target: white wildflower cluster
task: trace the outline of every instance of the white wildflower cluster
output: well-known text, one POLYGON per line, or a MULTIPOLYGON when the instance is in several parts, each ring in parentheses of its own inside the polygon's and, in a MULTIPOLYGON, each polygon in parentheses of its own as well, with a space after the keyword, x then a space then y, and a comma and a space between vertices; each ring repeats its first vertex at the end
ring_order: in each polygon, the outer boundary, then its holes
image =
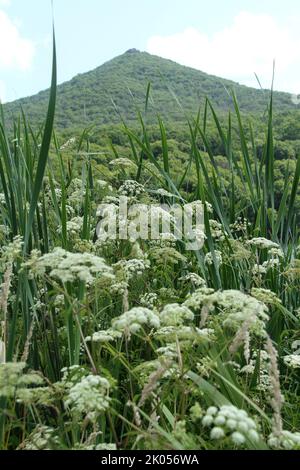
POLYGON ((53 194, 53 192, 58 202, 61 202, 62 190, 59 186, 59 184, 55 179, 51 181, 48 177, 45 177, 43 181, 43 188, 46 202, 51 203, 52 203, 53 194))
POLYGON ((113 188, 107 181, 99 179, 98 178, 95 182, 95 188, 100 190, 104 190, 109 192, 113 192, 113 188))
POLYGON ((63 283, 79 281, 85 282, 87 285, 91 285, 98 279, 104 282, 112 282, 114 279, 113 269, 107 265, 103 259, 92 254, 88 253, 70 253, 61 248, 57 248, 52 252, 47 254, 37 259, 35 258, 31 261, 27 262, 26 266, 30 268, 32 274, 43 276, 49 269, 51 278, 58 279, 63 283))
POLYGON ((169 379, 175 376, 173 375, 178 373, 178 365, 173 359, 170 355, 166 357, 162 353, 156 360, 148 361, 138 365, 134 370, 139 376, 139 377, 144 384, 148 386, 151 382, 154 389, 158 387, 161 379, 169 379))
POLYGON ((196 273, 188 273, 188 274, 180 278, 179 277, 179 282, 183 283, 184 284, 190 284, 195 288, 207 287, 206 286, 206 281, 196 273))
POLYGON ((272 385, 271 381, 270 372, 271 367, 270 358, 269 354, 266 351, 262 350, 256 354, 256 351, 253 355, 253 360, 250 361, 250 366, 252 362, 253 368, 256 366, 258 353, 260 357, 260 359, 259 382, 256 387, 258 391, 260 391, 264 393, 270 393, 272 389, 272 385))
POLYGON ((259 356, 259 365, 260 363, 259 372, 259 377, 257 386, 257 390, 264 393, 269 393, 271 389, 270 368, 270 358, 268 353, 263 350, 257 351, 259 352, 254 352, 251 359, 250 359, 248 364, 241 368, 240 373, 248 375, 254 374, 257 362, 259 356))
POLYGON ((269 271, 267 270, 278 268, 280 265, 280 259, 278 258, 273 258, 264 262, 260 265, 261 264, 255 264, 252 270, 253 275, 255 276, 265 274, 269 271))
POLYGON ((59 445, 59 441, 56 430, 50 427, 42 425, 38 425, 35 429, 20 447, 22 450, 33 451, 38 451, 42 450, 44 451, 51 450, 55 450, 59 445))
POLYGON ((268 309, 265 304, 256 299, 237 290, 228 290, 215 292, 210 289, 203 288, 190 295, 184 304, 188 307, 198 310, 207 315, 212 312, 217 308, 221 311, 221 315, 217 317, 223 326, 237 331, 247 320, 251 326, 251 330, 260 335, 265 335, 265 325, 269 318, 268 313, 268 309))
POLYGON ((149 253, 151 258, 155 264, 160 265, 176 265, 180 263, 185 263, 186 261, 186 257, 177 251, 175 248, 171 247, 161 247, 157 248, 152 248, 149 253))
MULTIPOLYGON (((69 221, 67 221, 66 225, 67 233, 72 237, 79 236, 80 232, 81 233, 83 226, 83 217, 75 217, 69 221)), ((57 228, 57 233, 60 234, 62 233, 62 228, 61 226, 57 228)))
POLYGON ((252 272, 253 276, 260 276, 267 273, 267 267, 264 262, 264 264, 263 265, 255 264, 253 267, 252 272))
POLYGON ((223 321, 223 325, 231 328, 235 328, 239 325, 249 319, 253 319, 254 323, 257 328, 257 332, 264 333, 265 323, 269 320, 268 309, 265 304, 250 296, 238 291, 231 290, 231 291, 223 291, 217 301, 218 305, 222 308, 226 316, 225 320, 223 321))
POLYGON ((230 228, 232 232, 238 232, 247 233, 248 227, 251 226, 251 225, 248 220, 249 219, 238 217, 236 221, 232 224, 230 224, 230 228))
POLYGON ((111 294, 124 295, 127 290, 128 290, 129 286, 128 282, 124 281, 120 281, 120 282, 113 283, 110 287, 110 292, 111 294))
POLYGON ((224 230, 222 224, 217 221, 213 219, 212 218, 209 222, 210 226, 211 234, 213 238, 217 241, 221 242, 225 240, 225 235, 224 230))
POLYGON ((82 367, 78 365, 73 365, 75 366, 66 367, 61 370, 62 376, 61 383, 63 384, 64 388, 69 389, 87 375, 86 370, 82 367))
POLYGON ((203 212, 204 212, 204 204, 207 210, 208 213, 212 214, 213 212, 213 207, 207 200, 203 205, 202 201, 198 200, 197 200, 185 205, 186 210, 192 212, 198 211, 203 212))
POLYGON ((8 235, 9 235, 10 231, 9 227, 6 225, 4 225, 0 224, 0 241, 4 240, 8 235))
POLYGON ((203 411, 199 403, 197 401, 190 409, 190 415, 193 422, 197 422, 199 420, 203 417, 203 411))
POLYGON ((143 295, 140 300, 141 305, 147 308, 153 309, 157 303, 158 301, 158 295, 155 293, 147 293, 143 295))
POLYGON ((76 206, 81 205, 83 200, 84 200, 86 193, 86 189, 84 183, 81 179, 77 178, 72 179, 72 180, 68 189, 68 201, 71 206, 76 206))
POLYGON ((175 290, 171 288, 170 288, 162 287, 164 288, 159 289, 159 297, 163 304, 164 303, 170 303, 171 300, 177 299, 177 295, 175 290))
POLYGON ((280 259, 278 258, 272 258, 263 263, 263 265, 266 269, 266 270, 278 268, 280 265, 280 259))
POLYGON ((141 247, 140 243, 137 241, 133 244, 130 257, 133 259, 135 259, 144 260, 148 265, 148 255, 146 254, 145 253, 141 247))
POLYGON ((175 235, 171 233, 161 233, 158 239, 150 241, 150 246, 153 247, 175 247, 177 242, 177 239, 175 235))
POLYGON ((136 168, 136 164, 131 160, 127 158, 117 158, 119 159, 112 160, 109 164, 109 166, 113 169, 119 169, 123 170, 132 169, 136 168))
POLYGON ((267 239, 262 237, 257 237, 259 238, 254 238, 250 240, 247 240, 246 244, 261 250, 266 249, 268 250, 273 249, 280 249, 280 247, 278 244, 271 241, 267 239))
MULTIPOLYGON (((207 266, 212 266, 214 263, 214 258, 212 253, 210 251, 205 257, 205 264, 209 265, 207 266)), ((215 250, 215 258, 218 265, 219 266, 221 266, 223 263, 223 259, 221 251, 215 250)))
POLYGON ((125 333, 126 336, 130 336, 131 333, 135 334, 141 331, 145 327, 157 329, 160 327, 160 320, 158 315, 153 311, 144 307, 135 307, 122 315, 112 320, 112 329, 120 332, 125 333))
POLYGON ((24 369, 25 369, 26 365, 25 363, 4 363, 0 365, 0 397, 9 397, 14 395, 16 388, 19 384, 20 378, 22 377, 24 369))
POLYGON ((178 347, 176 343, 172 343, 174 344, 168 344, 165 346, 161 347, 156 350, 156 353, 160 359, 169 360, 177 360, 178 356, 178 347))
POLYGON ((158 329, 154 336, 154 337, 167 343, 175 343, 177 338, 181 342, 204 343, 211 341, 214 337, 214 330, 210 329, 201 329, 191 326, 187 326, 179 325, 177 326, 168 326, 158 329))
POLYGON ((86 338, 86 342, 99 343, 106 343, 113 342, 117 340, 122 338, 122 333, 111 328, 111 329, 99 331, 100 332, 95 332, 93 335, 86 338))
POLYGON ((92 241, 84 240, 78 237, 74 237, 73 244, 73 248, 74 252, 81 253, 92 253, 96 254, 98 246, 94 243, 92 241))
MULTIPOLYGON (((102 205, 112 206, 119 207, 120 203, 120 198, 115 196, 105 196, 102 201, 102 205)), ((100 212, 96 215, 101 215, 101 212, 100 212)))
POLYGON ((229 255, 232 260, 238 261, 249 260, 253 255, 253 254, 250 249, 246 248, 243 242, 239 240, 235 239, 230 239, 229 241, 232 250, 229 255))
POLYGON ((292 348, 295 352, 295 354, 300 354, 300 340, 295 340, 292 344, 292 348))
MULTIPOLYGON (((59 201, 60 203, 62 196, 62 190, 59 188, 54 188, 54 193, 58 203, 59 201)), ((52 192, 51 195, 52 197, 52 192)))
POLYGON ((202 420, 202 426, 211 428, 210 438, 213 440, 220 440, 226 438, 230 438, 233 444, 238 447, 244 445, 248 439, 253 442, 257 442, 260 438, 255 421, 249 417, 246 411, 239 409, 232 405, 224 405, 219 408, 213 407, 208 408, 206 413, 202 420))
POLYGON ((12 263, 19 258, 22 252, 23 244, 23 238, 19 236, 18 236, 13 239, 13 242, 12 242, 7 245, 2 247, 0 253, 0 258, 2 262, 7 263, 12 263))
POLYGON ((21 362, 17 363, 4 363, 0 364, 0 397, 10 398, 15 396, 17 389, 27 388, 29 386, 33 386, 40 385, 44 382, 41 376, 34 372, 24 373, 24 369, 26 368, 26 364, 21 362))
POLYGON ((196 365, 197 370, 202 377, 207 377, 208 379, 211 375, 211 371, 212 369, 216 369, 217 365, 217 364, 213 359, 208 356, 202 356, 204 357, 200 358, 196 365))
POLYGON ((271 248, 268 253, 269 253, 270 256, 274 258, 284 258, 284 253, 282 249, 280 248, 271 248))
POLYGON ((268 305, 278 306, 282 303, 275 293, 267 289, 259 288, 253 288, 251 291, 251 295, 257 299, 258 300, 268 305))
POLYGON ((300 340, 297 340, 292 343, 292 349, 294 350, 293 354, 287 355, 283 357, 284 363, 289 367, 293 369, 299 369, 300 367, 300 340))
POLYGON ((150 262, 146 259, 132 259, 128 260, 122 260, 115 264, 114 268, 117 274, 121 275, 126 282, 131 280, 136 277, 142 276, 146 270, 150 267, 150 262))
POLYGON ((164 189, 161 188, 157 190, 150 192, 156 195, 161 197, 172 198, 176 197, 175 195, 169 192, 164 189))
POLYGON ((197 211, 203 212, 203 205, 202 201, 198 200, 194 201, 185 205, 185 211, 189 212, 190 213, 194 213, 197 211))
POLYGON ((271 434, 269 437, 268 442, 269 446, 274 449, 281 450, 279 449, 286 450, 299 450, 300 448, 300 432, 297 432, 293 433, 289 431, 282 431, 280 435, 271 434))
POLYGON ((300 280, 300 259, 293 259, 288 268, 285 273, 285 274, 288 278, 290 280, 293 282, 298 281, 300 280))
POLYGON ((109 394, 110 384, 108 380, 102 377, 93 375, 89 375, 81 379, 82 380, 71 387, 65 400, 65 406, 71 409, 74 414, 80 417, 82 415, 94 423, 102 412, 106 411, 109 408, 110 400, 109 394))
POLYGON ((211 296, 216 293, 213 289, 205 287, 201 287, 191 294, 188 294, 187 299, 184 303, 184 305, 197 311, 201 310, 202 307, 206 306, 210 308, 210 310, 213 310, 214 302, 214 297, 212 301, 211 300, 211 296))
POLYGON ((177 326, 182 325, 186 322, 193 321, 194 319, 194 315, 192 311, 188 307, 176 303, 170 304, 165 306, 163 310, 161 311, 159 316, 162 326, 177 326))
POLYGON ((213 212, 213 207, 210 203, 206 201, 205 204, 206 208, 208 213, 213 214, 214 210, 213 212))
POLYGON ((4 205, 6 202, 5 194, 4 193, 0 193, 0 204, 4 205))
POLYGON ((285 364, 290 368, 295 369, 299 369, 300 367, 300 355, 296 354, 292 354, 288 355, 285 355, 283 359, 285 364))
POLYGON ((126 180, 119 189, 118 193, 123 196, 132 197, 136 197, 140 196, 145 193, 145 189, 143 185, 140 184, 133 180, 126 180))
POLYGON ((55 307, 56 311, 59 312, 65 305, 65 296, 62 294, 58 294, 60 295, 56 295, 53 300, 53 307, 55 307))
POLYGON ((81 233, 83 226, 83 217, 75 217, 66 223, 66 227, 67 231, 70 236, 77 236, 81 233))

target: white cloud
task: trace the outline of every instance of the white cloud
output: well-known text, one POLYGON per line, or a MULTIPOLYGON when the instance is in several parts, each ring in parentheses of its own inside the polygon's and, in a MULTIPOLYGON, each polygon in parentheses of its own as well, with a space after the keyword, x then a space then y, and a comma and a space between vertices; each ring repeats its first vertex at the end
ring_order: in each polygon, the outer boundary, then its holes
MULTIPOLYGON (((31 66, 35 51, 35 44, 30 40, 25 38, 21 35, 17 25, 9 17, 5 12, 0 10, 0 70, 16 69, 17 70, 28 70, 31 66)), ((3 0, 0 0, 3 3, 3 0)))
POLYGON ((300 34, 299 29, 288 25, 279 25, 271 15, 257 15, 247 12, 241 12, 234 19, 231 25, 210 35, 206 34, 195 28, 187 28, 182 32, 169 36, 154 36, 149 39, 147 45, 148 52, 176 61, 184 65, 190 66, 208 73, 235 80, 250 86, 258 86, 254 74, 255 72, 259 76, 264 87, 269 87, 271 82, 273 62, 274 58, 276 63, 275 88, 293 92, 300 92, 300 34))
POLYGON ((11 0, 0 0, 0 7, 10 6, 11 2, 11 0))

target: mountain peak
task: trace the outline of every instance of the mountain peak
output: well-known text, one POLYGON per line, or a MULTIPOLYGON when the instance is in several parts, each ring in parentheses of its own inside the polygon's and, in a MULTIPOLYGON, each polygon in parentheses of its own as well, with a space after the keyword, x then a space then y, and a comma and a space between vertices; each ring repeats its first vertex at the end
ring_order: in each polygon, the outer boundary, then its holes
POLYGON ((127 54, 140 53, 140 52, 139 50, 135 48, 132 48, 128 50, 124 53, 127 54))
MULTIPOLYGON (((57 93, 56 125, 58 129, 79 128, 83 125, 108 125, 120 122, 120 117, 115 108, 122 110, 123 118, 128 122, 136 121, 136 106, 144 108, 148 84, 151 83, 152 99, 153 106, 148 107, 148 122, 156 122, 158 112, 165 121, 183 121, 186 112, 196 115, 200 107, 204 108, 206 97, 210 98, 218 110, 226 112, 232 107, 232 101, 230 97, 230 90, 234 89, 242 112, 264 112, 268 103, 269 93, 244 86, 228 80, 213 76, 133 48, 123 54, 107 62, 101 66, 89 72, 76 76, 71 80, 58 86, 57 93), (185 112, 178 106, 174 106, 174 100, 170 88, 182 104, 185 112)), ((21 105, 32 122, 39 124, 43 122, 47 109, 49 97, 49 90, 45 90, 34 96, 22 99, 5 105, 5 109, 8 115, 18 115, 21 105)), ((277 108, 283 110, 295 109, 289 94, 274 92, 274 102, 277 108)))

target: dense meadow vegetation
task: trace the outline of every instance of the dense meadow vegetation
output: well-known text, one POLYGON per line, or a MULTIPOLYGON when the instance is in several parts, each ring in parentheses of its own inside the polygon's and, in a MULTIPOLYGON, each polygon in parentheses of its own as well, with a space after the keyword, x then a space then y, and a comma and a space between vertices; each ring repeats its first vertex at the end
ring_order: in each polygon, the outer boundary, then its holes
MULTIPOLYGON (((264 114, 256 126, 244 121, 235 94, 231 95, 233 111, 224 119, 206 99, 200 112, 180 125, 165 124, 159 116, 150 125, 142 112, 137 114, 138 124, 102 129, 100 137, 94 129, 88 128, 80 135, 53 131, 56 97, 56 64, 54 51, 53 75, 46 122, 41 130, 33 129, 24 114, 6 127, 4 112, 0 120, 0 280, 0 449, 11 450, 194 449, 300 449, 299 380, 300 358, 300 293, 299 196, 300 159, 297 126, 288 113, 282 124, 274 114, 272 93, 264 114), (192 211, 200 203, 204 208, 204 247, 197 251, 186 251, 187 240, 178 241, 172 233, 163 233, 159 240, 107 240, 97 237, 96 229, 102 214, 97 208, 103 203, 112 204, 118 210, 121 196, 128 196, 130 205, 189 204, 192 211), (277 129, 289 138, 280 140, 277 129)), ((150 107, 151 91, 148 87, 145 111, 150 107)))

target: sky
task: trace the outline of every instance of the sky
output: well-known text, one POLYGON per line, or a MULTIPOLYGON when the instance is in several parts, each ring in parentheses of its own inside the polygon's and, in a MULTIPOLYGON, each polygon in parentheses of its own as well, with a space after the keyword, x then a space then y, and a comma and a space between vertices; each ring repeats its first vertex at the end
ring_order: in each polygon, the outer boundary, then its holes
MULTIPOLYGON (((273 60, 276 64, 275 89, 300 94, 300 0, 171 0, 53 0, 55 26, 58 54, 58 79, 61 84, 79 73, 87 72, 131 48, 136 48, 218 76, 231 79, 243 84, 257 87, 256 72, 263 87, 269 88, 271 84, 273 60)), ((49 86, 51 72, 52 32, 52 19, 51 0, 0 0, 0 99, 4 102, 31 95, 49 86)))

